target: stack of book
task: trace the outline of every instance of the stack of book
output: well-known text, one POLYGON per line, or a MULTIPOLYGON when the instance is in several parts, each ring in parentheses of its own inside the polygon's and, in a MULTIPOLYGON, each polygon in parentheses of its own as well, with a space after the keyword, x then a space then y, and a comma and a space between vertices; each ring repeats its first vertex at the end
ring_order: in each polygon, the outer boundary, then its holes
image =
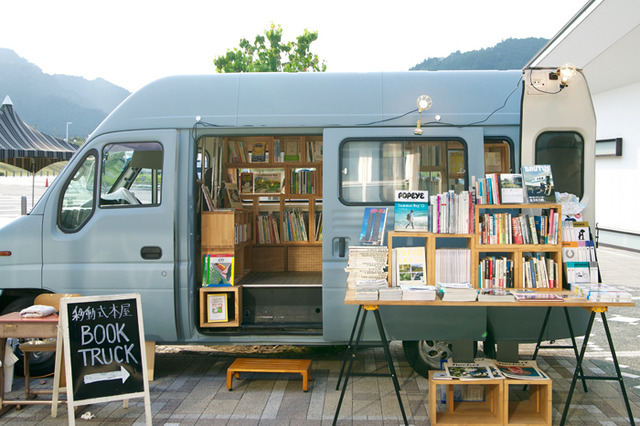
POLYGON ((379 300, 384 301, 398 301, 403 300, 403 289, 396 287, 383 287, 378 290, 379 300))
POLYGON ((586 284, 572 284, 571 289, 574 293, 585 297, 589 300, 596 302, 601 302, 605 303, 609 302, 618 303, 628 303, 632 302, 632 294, 618 287, 602 283, 592 284, 588 283, 586 284))
POLYGON ((471 275, 471 251, 468 249, 463 249, 444 248, 435 250, 435 266, 436 282, 470 282, 471 275))
POLYGON ((374 288, 376 289, 387 286, 387 271, 386 271, 388 256, 388 248, 385 246, 350 246, 347 266, 344 270, 348 273, 347 282, 347 287, 351 289, 374 288))
POLYGON ((435 286, 419 285, 402 285, 401 288, 402 296, 402 300, 425 301, 432 301, 436 299, 437 288, 435 286))
POLYGON ((438 283, 437 286, 439 295, 443 301, 475 301, 477 297, 477 290, 468 283, 438 283))
POLYGON ((436 233, 465 234, 474 233, 474 224, 475 206, 473 197, 467 190, 457 194, 452 190, 445 193, 430 196, 430 202, 431 206, 429 214, 429 227, 431 232, 436 233))

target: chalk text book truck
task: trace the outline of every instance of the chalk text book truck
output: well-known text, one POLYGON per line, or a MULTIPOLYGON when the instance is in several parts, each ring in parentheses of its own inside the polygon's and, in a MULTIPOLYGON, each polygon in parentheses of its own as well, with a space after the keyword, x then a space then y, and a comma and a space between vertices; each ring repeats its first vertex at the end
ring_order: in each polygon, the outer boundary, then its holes
MULTIPOLYGON (((574 193, 587 205, 583 218, 593 223, 595 117, 587 84, 581 71, 565 85, 554 69, 527 69, 514 71, 458 71, 383 73, 255 73, 168 77, 152 83, 130 96, 100 124, 29 214, 0 229, 0 304, 5 313, 30 305, 37 294, 47 292, 93 295, 140 293, 146 340, 167 344, 286 344, 315 345, 347 343, 357 308, 345 305, 348 246, 357 245, 364 209, 368 206, 389 207, 388 223, 393 224, 394 190, 428 190, 430 194, 468 189, 472 176, 483 177, 486 173, 519 172, 521 165, 551 164, 556 191, 574 193), (212 287, 202 290, 202 259, 205 254, 234 254, 235 287, 212 287), (244 210, 209 212, 202 185, 217 208, 228 207, 226 186, 237 186, 244 210), (209 321, 207 300, 211 294, 224 294, 226 321, 209 321), (244 193, 239 183, 251 173, 256 186, 244 193), (424 94, 430 98, 417 109, 416 100, 424 94), (269 239, 259 239, 259 230, 269 229, 269 239)), ((454 350, 467 357, 474 342, 535 342, 545 309, 515 309, 483 307, 464 308, 380 307, 390 339, 403 341, 410 363, 422 374, 454 350)), ((568 337, 564 319, 558 316, 545 339, 568 337)), ((587 313, 572 310, 577 335, 586 328, 587 313)), ((440 246, 460 246, 461 238, 438 238, 440 246)), ((364 338, 376 337, 375 324, 370 324, 364 338)), ((424 245, 424 241, 408 238, 402 245, 424 245)))

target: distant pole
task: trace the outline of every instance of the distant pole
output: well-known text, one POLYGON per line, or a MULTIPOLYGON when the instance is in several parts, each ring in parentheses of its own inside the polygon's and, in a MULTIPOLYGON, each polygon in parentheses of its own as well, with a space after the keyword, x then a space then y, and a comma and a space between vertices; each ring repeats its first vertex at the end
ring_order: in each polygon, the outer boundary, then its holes
POLYGON ((66 135, 65 142, 68 142, 69 138, 69 125, 73 124, 71 123, 73 122, 66 122, 66 135))

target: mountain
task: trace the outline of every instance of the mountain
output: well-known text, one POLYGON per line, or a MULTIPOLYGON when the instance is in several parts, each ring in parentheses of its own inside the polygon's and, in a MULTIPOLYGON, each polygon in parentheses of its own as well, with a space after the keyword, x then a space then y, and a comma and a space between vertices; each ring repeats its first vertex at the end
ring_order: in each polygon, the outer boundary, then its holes
POLYGON ((536 38, 516 39, 510 38, 497 44, 493 47, 461 53, 457 51, 444 58, 429 58, 409 70, 482 70, 493 69, 497 70, 520 69, 525 66, 530 59, 546 44, 548 40, 543 38, 536 38))
POLYGON ((23 121, 42 132, 62 138, 66 137, 66 123, 71 122, 69 129, 69 137, 87 137, 110 112, 130 94, 127 90, 101 79, 89 80, 79 77, 58 74, 52 75, 43 73, 41 69, 20 56, 10 49, 0 48, 0 101, 9 95, 16 111, 23 121))

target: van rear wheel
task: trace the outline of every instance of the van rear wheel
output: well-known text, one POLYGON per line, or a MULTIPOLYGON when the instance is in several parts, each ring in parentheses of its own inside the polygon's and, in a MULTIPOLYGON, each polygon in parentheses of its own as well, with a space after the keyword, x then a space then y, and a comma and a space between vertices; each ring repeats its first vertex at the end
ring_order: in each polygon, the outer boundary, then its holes
POLYGON ((427 379, 429 370, 439 370, 441 367, 441 362, 449 358, 452 353, 452 347, 451 343, 447 341, 427 340, 421 340, 419 341, 403 341, 403 348, 405 356, 411 367, 419 374, 427 379))
MULTIPOLYGON (((29 362, 29 371, 31 377, 45 376, 53 373, 55 365, 55 352, 31 352, 29 362)), ((2 310, 2 314, 21 311, 23 309, 33 305, 34 300, 34 296, 24 296, 16 299, 11 302, 2 310)), ((21 342, 16 339, 8 339, 7 341, 13 349, 18 359, 14 367, 14 371, 16 375, 23 376, 24 372, 24 355, 18 347, 21 342)))

